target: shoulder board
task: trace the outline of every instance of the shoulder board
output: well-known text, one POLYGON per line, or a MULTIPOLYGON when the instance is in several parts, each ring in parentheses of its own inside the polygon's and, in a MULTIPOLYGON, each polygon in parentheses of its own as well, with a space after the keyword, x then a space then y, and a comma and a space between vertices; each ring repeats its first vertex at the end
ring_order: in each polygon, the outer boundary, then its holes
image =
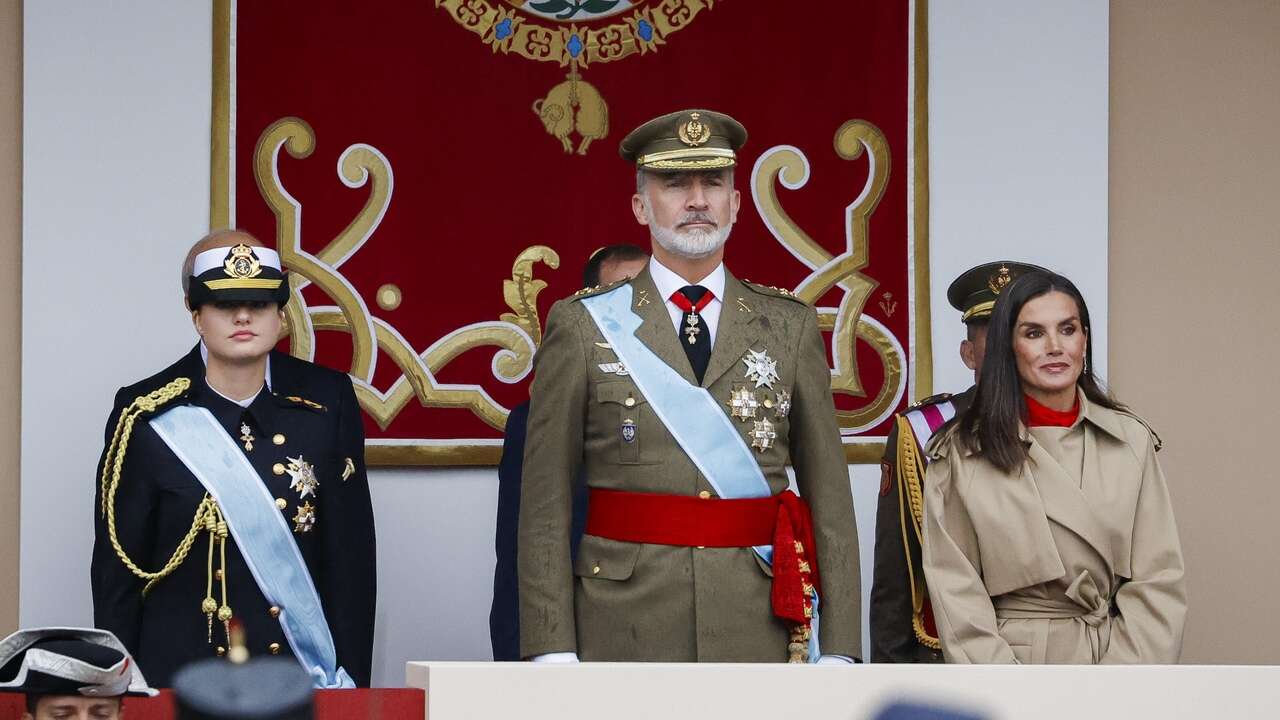
POLYGON ((761 295, 784 298, 806 305, 809 305, 790 290, 774 286, 768 286, 755 283, 747 280, 740 281, 747 287, 761 295))
POLYGON ((1114 411, 1131 418, 1143 425, 1152 438, 1155 451, 1158 452, 1161 450, 1163 445, 1162 440, 1158 434, 1147 421, 1140 416, 1128 409, 1119 409, 1114 411))
POLYGON ((922 399, 910 405, 907 409, 908 411, 929 405, 948 401, 954 396, 950 393, 943 392, 922 399))
POLYGON ((282 404, 289 406, 304 407, 319 412, 324 412, 327 408, 323 405, 314 401, 296 396, 276 396, 282 404))
POLYGON ((602 286, 594 286, 580 289, 568 297, 571 300, 576 300, 605 293, 614 289, 630 281, 629 277, 616 281, 614 283, 602 286))

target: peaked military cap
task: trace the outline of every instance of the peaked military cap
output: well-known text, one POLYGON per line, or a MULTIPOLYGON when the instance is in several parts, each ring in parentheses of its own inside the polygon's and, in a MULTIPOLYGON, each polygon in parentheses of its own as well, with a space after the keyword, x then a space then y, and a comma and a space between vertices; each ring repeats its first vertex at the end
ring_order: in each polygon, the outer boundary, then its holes
POLYGON ((670 113, 650 120, 629 133, 621 142, 619 150, 623 158, 636 164, 638 168, 656 172, 676 172, 733 167, 736 163, 736 151, 746 143, 747 131, 740 123, 726 114, 704 109, 691 109, 670 113))
POLYGON ((81 696, 86 697, 153 696, 159 693, 150 687, 122 643, 111 633, 105 630, 74 628, 39 628, 15 632, 0 642, 0 692, 23 693, 30 695, 81 696))
POLYGON ((279 256, 274 250, 240 243, 234 246, 210 249, 200 253, 195 258, 188 286, 188 301, 192 310, 208 302, 273 302, 283 307, 289 297, 287 273, 283 272, 279 256))
POLYGON ((177 717, 181 720, 305 720, 313 717, 313 685, 310 677, 296 661, 279 658, 260 658, 240 664, 223 659, 210 658, 190 664, 178 672, 173 683, 178 708, 177 717))
POLYGON ((976 266, 964 272, 949 285, 947 292, 947 298, 952 307, 961 312, 963 322, 984 321, 990 316, 999 295, 1008 284, 1021 275, 1030 272, 1047 270, 1036 265, 1011 261, 997 261, 976 266))

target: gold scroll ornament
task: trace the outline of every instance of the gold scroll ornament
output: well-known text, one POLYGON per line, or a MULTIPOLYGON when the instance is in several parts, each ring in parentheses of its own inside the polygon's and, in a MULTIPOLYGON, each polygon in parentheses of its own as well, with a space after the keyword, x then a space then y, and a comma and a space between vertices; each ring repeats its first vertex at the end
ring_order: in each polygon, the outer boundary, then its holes
MULTIPOLYGON (((784 210, 775 189, 779 182, 792 191, 803 186, 808 180, 808 161, 794 146, 777 146, 763 153, 752 176, 752 193, 765 224, 784 247, 813 270, 794 290, 795 295, 813 305, 836 286, 844 291, 837 308, 818 308, 820 329, 832 332, 833 392, 858 397, 868 396, 859 376, 855 347, 857 339, 872 345, 884 371, 884 381, 870 404, 856 410, 837 410, 837 419, 843 434, 850 435, 883 421, 901 398, 906 385, 905 359, 899 344, 882 324, 863 314, 864 306, 879 283, 861 272, 869 263, 868 221, 882 197, 890 175, 890 150, 882 131, 864 120, 849 120, 835 132, 834 150, 842 159, 853 160, 868 154, 869 174, 862 192, 846 209, 846 250, 835 257, 810 237, 784 210)), ((865 460, 855 447, 848 447, 852 460, 865 460)))
MULTIPOLYGON (((394 185, 391 165, 377 149, 363 144, 351 145, 339 159, 340 180, 350 189, 371 185, 367 202, 348 226, 315 255, 302 250, 299 228, 301 205, 285 190, 275 169, 282 148, 296 159, 306 159, 314 150, 316 137, 310 126, 298 117, 283 117, 261 134, 254 153, 254 174, 259 190, 276 217, 277 246, 283 264, 290 269, 291 298, 285 310, 291 355, 312 360, 318 329, 351 333, 353 350, 350 372, 360 405, 384 430, 414 397, 424 407, 466 408, 496 430, 504 428, 508 410, 493 400, 481 386, 473 384, 439 384, 434 375, 467 350, 490 346, 498 348, 492 365, 495 378, 508 383, 518 382, 531 371, 533 354, 542 336, 536 301, 547 282, 532 277, 537 262, 556 269, 560 259, 553 249, 538 244, 521 251, 513 264, 512 277, 504 282, 503 297, 512 312, 502 314, 499 320, 473 323, 456 329, 418 353, 392 325, 375 315, 338 268, 368 242, 390 203, 394 185), (392 360, 403 373, 384 393, 372 385, 379 349, 392 360), (301 292, 309 283, 318 286, 336 305, 308 307, 301 292)), ((376 446, 370 448, 370 463, 399 464, 404 459, 375 457, 376 446)), ((490 460, 452 454, 448 459, 463 463, 490 460)), ((453 449, 441 447, 443 456, 453 449)))

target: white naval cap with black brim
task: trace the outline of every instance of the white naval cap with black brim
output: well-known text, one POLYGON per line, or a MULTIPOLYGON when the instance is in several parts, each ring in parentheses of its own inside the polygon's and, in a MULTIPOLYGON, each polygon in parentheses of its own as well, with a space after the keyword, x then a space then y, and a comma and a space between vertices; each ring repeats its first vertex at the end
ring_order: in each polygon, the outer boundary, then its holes
POLYGON ((159 692, 150 688, 140 670, 122 643, 110 632, 98 629, 53 627, 17 631, 0 642, 0 692, 83 697, 154 696, 159 692))
POLYGON ((266 247, 252 247, 243 243, 230 247, 216 248, 199 253, 195 258, 188 286, 188 302, 192 309, 211 302, 245 303, 250 302, 273 302, 282 307, 287 303, 290 294, 287 273, 283 271, 278 253, 266 247))

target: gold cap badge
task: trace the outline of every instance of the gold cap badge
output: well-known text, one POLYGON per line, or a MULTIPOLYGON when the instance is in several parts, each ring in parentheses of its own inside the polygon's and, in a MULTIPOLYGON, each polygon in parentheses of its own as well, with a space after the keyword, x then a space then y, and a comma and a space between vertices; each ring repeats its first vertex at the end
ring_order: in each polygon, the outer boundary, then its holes
POLYGON ((679 139, 689 147, 696 147, 707 142, 711 136, 711 128, 701 120, 701 113, 692 111, 688 121, 679 125, 677 131, 679 139))
POLYGON ((994 294, 999 295, 1002 291, 1012 280, 1008 267, 1002 264, 996 274, 991 276, 988 280, 988 287, 994 294))
POLYGON ((233 247, 224 263, 224 271, 229 277, 242 279, 255 277, 262 273, 260 263, 250 247, 244 244, 239 244, 233 247))

